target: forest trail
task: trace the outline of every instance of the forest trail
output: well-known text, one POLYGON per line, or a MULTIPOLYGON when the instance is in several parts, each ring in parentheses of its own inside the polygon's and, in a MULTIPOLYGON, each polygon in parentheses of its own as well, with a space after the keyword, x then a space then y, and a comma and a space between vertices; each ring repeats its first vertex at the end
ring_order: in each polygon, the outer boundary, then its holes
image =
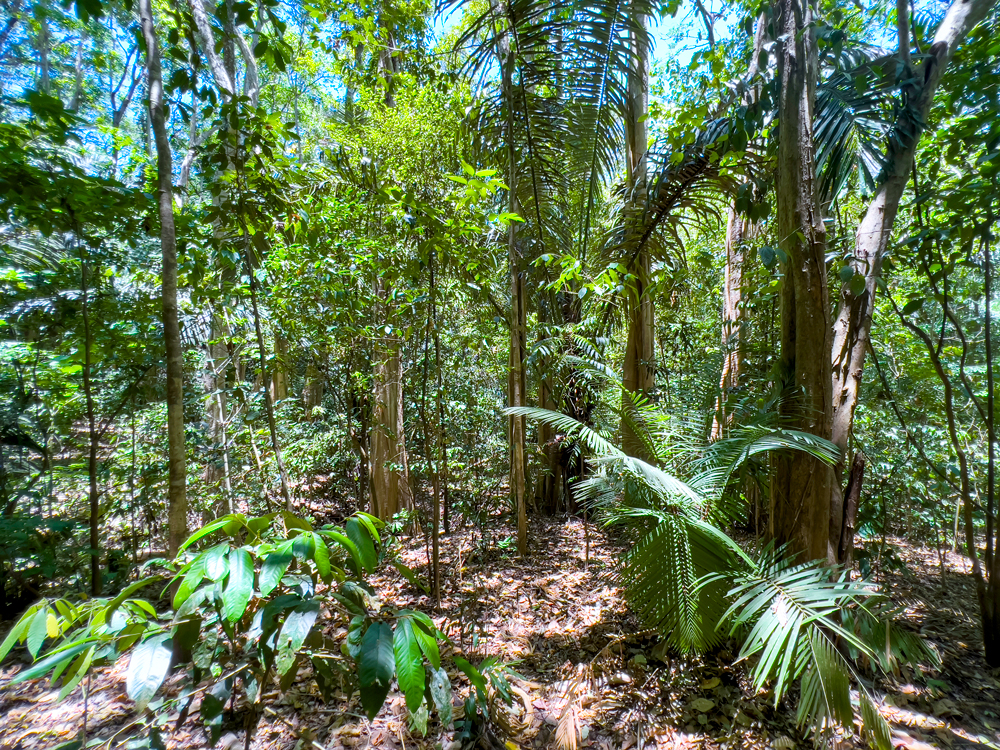
MULTIPOLYGON (((732 653, 724 649, 704 657, 674 657, 638 630, 609 574, 624 548, 599 528, 574 518, 537 518, 532 521, 533 550, 524 560, 505 550, 515 530, 490 523, 494 536, 484 539, 470 526, 442 537, 442 607, 436 611, 427 596, 390 570, 372 581, 385 605, 425 610, 473 663, 492 656, 512 666, 512 705, 497 716, 510 736, 483 741, 493 747, 616 750, 663 750, 667 748, 808 748, 794 726, 794 711, 785 704, 775 710, 769 694, 754 695, 732 653)), ((904 669, 892 685, 875 685, 886 698, 885 715, 893 723, 896 747, 931 748, 1000 747, 1000 683, 982 662, 976 622, 966 613, 975 611, 975 592, 961 555, 946 555, 947 574, 942 587, 938 553, 892 540, 904 564, 886 576, 896 601, 907 606, 907 620, 938 646, 944 662, 940 671, 920 676, 904 669)), ((402 750, 418 748, 459 749, 452 735, 432 723, 426 739, 409 733, 403 696, 394 691, 374 722, 366 722, 355 698, 325 706, 304 669, 299 682, 283 695, 272 693, 251 748, 278 750, 402 750)), ((84 702, 81 691, 62 703, 46 681, 7 687, 18 666, 0 670, 0 750, 49 748, 77 736, 83 724, 84 702)), ((132 704, 124 694, 125 659, 115 668, 96 672, 86 710, 89 737, 108 737, 132 720, 132 704)), ((207 748, 202 730, 191 720, 167 740, 170 748, 207 748)), ((426 581, 428 568, 423 539, 405 540, 402 559, 426 581)), ((234 724, 217 747, 227 750, 243 746, 243 734, 234 724)), ((454 672, 456 717, 469 684, 454 672)), ((838 743, 838 748, 863 747, 855 736, 838 743)))

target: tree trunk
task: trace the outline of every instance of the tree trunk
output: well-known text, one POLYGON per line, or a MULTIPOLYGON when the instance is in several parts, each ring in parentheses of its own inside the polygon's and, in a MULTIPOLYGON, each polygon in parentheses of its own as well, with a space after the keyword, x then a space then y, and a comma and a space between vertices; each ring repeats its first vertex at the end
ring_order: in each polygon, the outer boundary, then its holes
POLYGON ((322 374, 313 362, 306 366, 304 382, 303 393, 303 405, 305 417, 309 422, 314 418, 314 411, 321 406, 324 393, 324 384, 322 374))
POLYGON ((287 342, 283 335, 275 333, 275 360, 270 383, 271 401, 276 404, 288 398, 288 382, 286 369, 287 349, 287 342))
POLYGON ((723 295, 722 342, 724 357, 720 381, 720 392, 712 425, 711 440, 717 440, 724 437, 725 429, 731 424, 731 415, 727 410, 727 403, 730 393, 739 386, 742 367, 745 355, 745 344, 742 331, 746 315, 742 305, 743 298, 744 244, 750 231, 749 220, 737 213, 735 207, 730 207, 728 211, 727 227, 725 239, 726 261, 723 295))
POLYGON ((864 454, 858 450, 854 457, 847 485, 844 494, 844 513, 839 543, 837 560, 845 570, 850 570, 853 566, 854 538, 856 527, 856 522, 860 501, 866 460, 864 454))
POLYGON ((172 183, 172 156, 165 122, 161 68, 150 0, 139 0, 140 19, 147 50, 147 71, 149 98, 149 115, 156 145, 157 165, 157 186, 162 258, 162 309, 166 355, 169 473, 168 508, 168 553, 174 556, 187 535, 186 465, 183 414, 183 352, 181 346, 177 299, 177 262, 172 183))
MULTIPOLYGON (((507 400, 509 408, 526 406, 526 376, 524 363, 526 352, 526 287, 522 272, 515 222, 510 222, 508 228, 508 252, 510 287, 510 335, 507 400)), ((510 448, 510 463, 509 486, 517 518, 517 542, 518 554, 524 556, 527 551, 526 493, 527 487, 526 452, 526 421, 524 416, 508 416, 508 433, 510 448)), ((517 150, 515 145, 513 72, 515 63, 515 51, 506 38, 501 50, 501 62, 503 70, 503 86, 507 109, 506 145, 508 152, 508 212, 518 214, 517 185, 517 150)))
POLYGON ((225 342, 227 333, 225 324, 220 315, 213 311, 211 318, 211 339, 206 345, 206 359, 203 383, 207 396, 206 403, 207 435, 209 446, 209 453, 204 472, 204 481, 208 492, 217 496, 216 515, 223 515, 232 512, 231 499, 228 489, 228 448, 226 434, 227 410, 227 377, 229 352, 225 342))
MULTIPOLYGON (((900 115, 891 138, 884 179, 857 229, 851 267, 865 279, 864 289, 857 294, 852 291, 850 282, 843 284, 835 319, 832 351, 833 403, 831 440, 841 449, 842 461, 837 472, 842 471, 860 388, 868 345, 877 286, 898 208, 913 167, 915 153, 927 121, 937 86, 958 45, 987 14, 996 0, 953 0, 936 32, 922 69, 909 77, 912 82, 907 88, 909 105, 900 115)), ((830 538, 839 538, 838 519, 842 517, 842 502, 838 483, 832 488, 830 538)), ((910 42, 907 25, 903 23, 898 26, 900 58, 904 62, 909 59, 910 42)))
MULTIPOLYGON (((654 304, 649 292, 651 277, 651 254, 644 246, 636 255, 633 265, 629 268, 630 282, 625 294, 625 307, 627 323, 627 337, 623 368, 623 389, 622 447, 627 454, 647 460, 651 459, 645 442, 637 432, 642 429, 627 415, 634 415, 633 397, 649 398, 654 385, 655 368, 654 359, 654 304)), ((646 119, 648 108, 648 41, 644 35, 645 17, 640 14, 636 22, 643 27, 643 32, 633 33, 631 43, 633 58, 628 77, 628 104, 626 121, 627 179, 630 205, 626 216, 628 241, 635 232, 630 224, 638 225, 646 199, 646 181, 648 138, 646 119)))
MULTIPOLYGON (((410 489, 404 430, 402 371, 399 335, 394 332, 373 341, 374 359, 373 416, 371 429, 370 492, 371 512, 382 520, 389 520, 398 510, 413 508, 413 501, 410 489)), ((382 328, 391 322, 388 283, 380 277, 376 282, 376 319, 382 328)))
MULTIPOLYGON (((780 85, 779 116, 781 124, 777 169, 777 231, 785 258, 781 294, 781 375, 786 396, 781 405, 783 416, 797 429, 828 439, 831 433, 832 414, 830 353, 832 336, 827 275, 825 229, 816 192, 813 111, 818 63, 813 29, 814 11, 810 0, 778 0, 775 19, 784 42, 777 61, 780 85)), ((770 533, 775 540, 808 559, 834 560, 836 552, 830 545, 830 500, 835 482, 832 468, 802 451, 776 455, 771 487, 770 533)))
POLYGON ((81 243, 80 248, 81 276, 81 308, 84 333, 84 360, 82 373, 88 425, 88 492, 89 514, 89 539, 91 563, 91 594, 98 597, 102 591, 102 575, 100 557, 101 544, 100 529, 100 494, 97 481, 99 437, 96 425, 95 405, 93 399, 92 372, 92 349, 93 337, 90 323, 89 294, 86 251, 81 243))

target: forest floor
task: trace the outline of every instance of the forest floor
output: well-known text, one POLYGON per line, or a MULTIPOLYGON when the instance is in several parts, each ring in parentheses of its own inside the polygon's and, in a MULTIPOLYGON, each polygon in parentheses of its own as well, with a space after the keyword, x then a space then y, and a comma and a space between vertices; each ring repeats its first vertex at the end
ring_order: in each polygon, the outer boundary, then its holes
MULTIPOLYGON (((440 609, 393 571, 373 581, 385 604, 423 609, 473 661, 493 655, 513 667, 513 705, 498 718, 507 728, 492 745, 499 750, 544 748, 610 750, 663 750, 667 748, 811 748, 794 726, 794 708, 788 702, 775 708, 769 694, 754 694, 732 652, 724 649, 703 657, 679 658, 664 652, 654 639, 640 634, 609 574, 622 549, 601 530, 572 518, 539 518, 530 526, 531 554, 522 560, 506 550, 511 536, 484 539, 469 527, 442 538, 443 600, 440 609)), ((904 564, 884 578, 895 600, 907 607, 907 620, 938 648, 944 662, 939 670, 917 674, 907 671, 876 687, 899 748, 1000 748, 1000 680, 982 662, 974 588, 963 556, 947 555, 943 580, 938 553, 889 539, 904 564)), ((403 697, 393 691, 377 719, 368 723, 355 698, 325 705, 306 672, 286 694, 273 693, 251 746, 260 750, 459 750, 452 734, 432 722, 426 739, 409 733, 403 697)), ((123 665, 96 673, 85 708, 80 689, 64 703, 47 681, 8 686, 18 667, 0 669, 0 750, 49 748, 78 736, 86 715, 89 737, 109 737, 134 717, 124 691, 123 665)), ((207 747, 204 734, 191 719, 168 739, 169 748, 207 747)), ((426 578, 428 568, 422 538, 404 544, 403 560, 426 578)), ((243 747, 242 732, 225 735, 218 748, 243 747)), ((469 685, 455 676, 457 714, 469 685)), ((838 748, 863 747, 857 736, 837 742, 838 748)))

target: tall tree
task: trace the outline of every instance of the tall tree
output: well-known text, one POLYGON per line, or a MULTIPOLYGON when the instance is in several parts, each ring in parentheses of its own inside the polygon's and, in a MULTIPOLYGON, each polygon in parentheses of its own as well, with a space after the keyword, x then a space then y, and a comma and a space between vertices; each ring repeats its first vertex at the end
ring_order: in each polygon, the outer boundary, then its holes
POLYGON ((157 160, 157 203, 159 212, 162 259, 162 310, 166 356, 169 472, 168 513, 169 519, 168 552, 174 556, 187 535, 186 468, 183 411, 183 351, 181 345, 177 298, 177 260, 172 178, 172 156, 165 118, 161 64, 150 0, 139 0, 140 21, 147 54, 147 79, 150 121, 153 129, 157 160))
MULTIPOLYGON (((778 57, 780 139, 778 144, 776 186, 778 239, 786 258, 781 290, 781 334, 780 373, 786 392, 781 408, 789 423, 802 431, 829 439, 832 426, 831 365, 827 355, 831 346, 830 304, 826 264, 826 234, 817 189, 813 119, 818 62, 814 25, 816 11, 812 0, 778 0, 773 15, 778 38, 783 39, 778 57)), ((789 543, 794 552, 804 553, 808 559, 828 559, 829 504, 834 485, 833 469, 808 453, 777 455, 771 485, 770 533, 780 544, 789 543)))
MULTIPOLYGON (((633 421, 627 417, 634 397, 649 397, 654 385, 654 304, 649 290, 653 260, 647 243, 639 249, 629 270, 630 282, 625 294, 627 336, 623 368, 623 398, 622 447, 630 455, 649 459, 644 441, 636 434, 633 421)), ((632 214, 625 219, 632 225, 631 233, 639 233, 639 219, 646 202, 648 134, 647 128, 649 39, 645 31, 644 7, 633 8, 633 21, 636 26, 629 34, 631 58, 627 81, 627 98, 625 127, 627 200, 632 204, 624 210, 632 214)), ((645 0, 638 0, 637 4, 645 5, 645 0)))

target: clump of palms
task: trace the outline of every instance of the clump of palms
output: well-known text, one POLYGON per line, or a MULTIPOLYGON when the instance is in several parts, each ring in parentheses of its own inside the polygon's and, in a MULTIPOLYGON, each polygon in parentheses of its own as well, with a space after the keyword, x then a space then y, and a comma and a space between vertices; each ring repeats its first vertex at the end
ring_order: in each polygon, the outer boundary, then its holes
POLYGON ((561 413, 530 407, 510 411, 543 423, 578 441, 588 452, 593 473, 574 488, 578 500, 597 512, 606 524, 626 527, 635 541, 614 574, 635 613, 677 652, 705 652, 732 638, 740 641, 739 660, 747 662, 752 684, 759 689, 770 685, 777 705, 798 685, 797 718, 799 725, 822 735, 841 729, 853 730, 857 708, 866 740, 879 750, 892 748, 890 729, 876 708, 876 696, 861 677, 861 664, 887 673, 904 661, 936 661, 936 654, 915 635, 893 625, 891 604, 874 588, 818 561, 799 561, 770 545, 746 550, 724 531, 745 511, 734 476, 748 469, 766 472, 766 454, 780 450, 805 451, 823 461, 834 462, 838 449, 826 440, 779 426, 772 412, 758 413, 731 429, 726 438, 709 443, 702 414, 688 421, 669 416, 637 395, 620 416, 634 425, 644 441, 649 461, 626 455, 608 436, 561 413))

